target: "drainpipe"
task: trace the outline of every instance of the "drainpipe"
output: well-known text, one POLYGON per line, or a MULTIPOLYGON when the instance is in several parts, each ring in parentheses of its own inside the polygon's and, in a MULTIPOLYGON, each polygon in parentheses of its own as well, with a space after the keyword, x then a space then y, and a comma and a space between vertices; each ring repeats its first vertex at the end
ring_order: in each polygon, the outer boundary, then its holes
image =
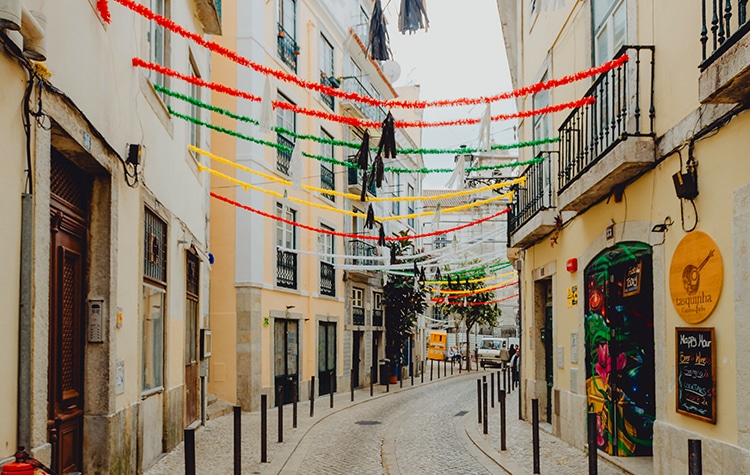
POLYGON ((31 388, 32 334, 32 245, 34 232, 33 219, 33 211, 34 203, 32 194, 24 193, 22 199, 21 246, 19 318, 18 393, 17 445, 31 449, 31 409, 32 401, 31 388))

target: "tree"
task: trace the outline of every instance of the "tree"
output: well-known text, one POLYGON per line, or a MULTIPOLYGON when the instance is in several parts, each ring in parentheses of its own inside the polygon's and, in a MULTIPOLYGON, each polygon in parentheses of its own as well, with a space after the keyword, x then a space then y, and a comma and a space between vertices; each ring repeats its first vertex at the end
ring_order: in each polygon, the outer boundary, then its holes
MULTIPOLYGON (((419 276, 399 275, 390 275, 384 289, 383 295, 385 310, 386 338, 386 355, 392 362, 400 363, 400 358, 404 348, 404 342, 414 326, 418 314, 423 313, 426 307, 426 297, 423 282, 418 282, 415 286, 415 280, 419 276)), ((392 257, 403 255, 405 250, 414 247, 409 240, 397 241, 390 245, 392 257)))
POLYGON ((495 295, 493 291, 488 292, 474 293, 484 287, 484 278, 486 273, 484 268, 477 268, 470 273, 460 274, 455 277, 448 286, 450 290, 461 290, 469 293, 464 296, 459 296, 443 304, 438 304, 444 314, 452 313, 456 315, 456 320, 464 323, 466 330, 467 354, 467 370, 470 370, 471 362, 470 334, 475 325, 495 327, 501 312, 495 305, 487 303, 495 299, 495 295))

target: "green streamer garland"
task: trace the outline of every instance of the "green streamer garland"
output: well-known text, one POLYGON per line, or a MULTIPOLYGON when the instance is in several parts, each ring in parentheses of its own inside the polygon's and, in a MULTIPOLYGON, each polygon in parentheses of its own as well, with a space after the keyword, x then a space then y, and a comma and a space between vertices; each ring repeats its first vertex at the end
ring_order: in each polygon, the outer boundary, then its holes
MULTIPOLYGON (((208 104, 189 96, 174 91, 154 83, 154 88, 162 93, 205 109, 244 122, 259 125, 257 120, 233 113, 225 109, 208 104)), ((300 134, 282 127, 273 127, 273 131, 298 139, 314 141, 319 143, 350 148, 357 150, 361 144, 335 139, 329 139, 307 134, 300 134)), ((465 147, 457 149, 415 148, 397 149, 398 154, 468 154, 485 151, 478 148, 465 147)), ((560 138, 554 137, 509 144, 492 145, 490 150, 507 150, 531 147, 558 142, 560 138)), ((528 162, 466 168, 467 172, 503 168, 537 162, 535 161, 528 162)), ((386 168, 386 171, 400 172, 399 170, 386 168)), ((371 147, 371 151, 377 151, 377 147, 371 147)), ((444 169, 439 172, 449 172, 444 169)))

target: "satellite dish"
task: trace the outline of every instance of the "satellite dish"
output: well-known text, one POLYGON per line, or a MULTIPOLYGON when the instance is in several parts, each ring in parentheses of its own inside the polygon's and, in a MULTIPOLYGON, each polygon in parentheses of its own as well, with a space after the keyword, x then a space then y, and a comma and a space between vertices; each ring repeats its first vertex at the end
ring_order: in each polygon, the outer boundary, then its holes
POLYGON ((399 79, 401 72, 401 67, 396 61, 392 60, 388 60, 381 63, 381 68, 387 80, 391 83, 393 83, 399 79))

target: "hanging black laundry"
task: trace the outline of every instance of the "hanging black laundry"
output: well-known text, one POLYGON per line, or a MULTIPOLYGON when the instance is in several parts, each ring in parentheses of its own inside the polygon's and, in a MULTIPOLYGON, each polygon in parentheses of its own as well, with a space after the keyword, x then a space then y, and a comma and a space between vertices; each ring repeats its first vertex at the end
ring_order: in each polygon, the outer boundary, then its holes
POLYGON ((384 162, 379 152, 375 158, 374 164, 373 166, 374 170, 372 171, 375 181, 377 188, 381 188, 384 177, 384 162))
POLYGON ((437 268, 434 279, 439 282, 442 281, 442 277, 441 273, 440 268, 437 268))
POLYGON ((426 280, 425 270, 424 267, 422 267, 420 273, 419 281, 423 284, 426 280))
POLYGON ((370 152, 369 143, 370 139, 368 130, 365 130, 361 145, 356 155, 356 160, 358 168, 362 170, 367 170, 369 166, 370 152))
POLYGON ((382 223, 380 225, 379 231, 378 246, 382 247, 386 245, 385 234, 384 227, 382 223))
POLYGON ((364 202, 366 201, 366 197, 368 185, 368 174, 366 170, 363 174, 362 179, 362 189, 360 197, 360 202, 364 202))
POLYGON ((414 267, 413 271, 414 273, 414 277, 417 278, 419 277, 419 269, 417 264, 416 261, 413 263, 414 267))
POLYGON ((364 226, 365 229, 373 229, 375 226, 375 220, 374 211, 372 205, 373 204, 369 204, 367 209, 366 218, 364 226))
POLYGON ((390 247, 391 252, 390 253, 390 265, 395 265, 397 264, 396 251, 395 244, 391 244, 390 247))
POLYGON ((429 22, 424 4, 424 0, 402 0, 401 5, 401 9, 399 15, 399 30, 402 34, 413 33, 420 29, 425 29, 426 32, 429 26, 429 22))
POLYGON ((368 52, 372 60, 386 61, 391 58, 389 43, 389 37, 387 32, 386 23, 380 0, 376 0, 371 18, 369 38, 368 52))

